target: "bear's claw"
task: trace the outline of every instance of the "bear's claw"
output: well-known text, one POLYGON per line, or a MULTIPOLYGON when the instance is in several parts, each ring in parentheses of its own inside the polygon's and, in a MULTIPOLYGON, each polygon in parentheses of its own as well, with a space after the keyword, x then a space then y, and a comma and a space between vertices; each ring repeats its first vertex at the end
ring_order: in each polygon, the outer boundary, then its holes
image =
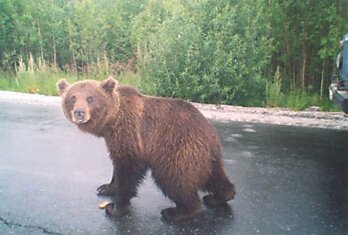
POLYGON ((101 186, 97 188, 98 195, 107 196, 114 195, 116 192, 115 188, 110 184, 105 184, 101 185, 101 186))

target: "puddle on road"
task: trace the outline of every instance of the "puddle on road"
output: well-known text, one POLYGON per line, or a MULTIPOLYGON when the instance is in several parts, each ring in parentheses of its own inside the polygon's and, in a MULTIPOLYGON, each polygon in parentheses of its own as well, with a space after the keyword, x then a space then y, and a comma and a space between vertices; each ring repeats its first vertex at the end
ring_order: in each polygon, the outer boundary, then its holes
POLYGON ((230 142, 237 142, 240 137, 241 139, 242 135, 240 134, 230 134, 229 136, 225 138, 225 141, 230 142))
POLYGON ((251 133, 255 133, 256 131, 254 128, 254 126, 249 124, 245 124, 244 126, 243 124, 243 131, 246 132, 251 133))

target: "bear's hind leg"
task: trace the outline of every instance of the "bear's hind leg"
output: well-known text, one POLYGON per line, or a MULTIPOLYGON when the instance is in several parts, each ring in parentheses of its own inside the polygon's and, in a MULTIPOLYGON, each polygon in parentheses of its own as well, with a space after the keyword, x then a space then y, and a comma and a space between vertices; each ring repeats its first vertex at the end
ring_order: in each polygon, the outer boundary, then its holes
POLYGON ((170 196, 168 197, 176 203, 176 207, 167 208, 162 210, 161 212, 162 218, 166 221, 178 222, 191 219, 195 216, 197 212, 200 209, 201 203, 200 199, 196 191, 196 193, 192 193, 191 195, 180 195, 170 196))
POLYGON ((221 168, 214 172, 207 184, 206 189, 206 190, 210 192, 211 193, 203 197, 204 204, 208 207, 212 208, 217 207, 221 205, 224 205, 227 201, 232 200, 235 196, 236 193, 234 185, 231 183, 227 176, 222 167, 221 168))

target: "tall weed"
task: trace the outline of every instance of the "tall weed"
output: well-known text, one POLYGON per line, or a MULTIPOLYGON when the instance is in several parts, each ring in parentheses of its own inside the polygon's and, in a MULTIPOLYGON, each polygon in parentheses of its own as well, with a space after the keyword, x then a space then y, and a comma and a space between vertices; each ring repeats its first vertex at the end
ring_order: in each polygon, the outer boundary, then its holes
POLYGON ((282 78, 280 72, 279 65, 274 75, 273 81, 266 83, 266 92, 265 103, 266 107, 282 107, 297 111, 304 110, 311 106, 319 106, 321 111, 337 111, 337 109, 328 99, 322 98, 319 94, 315 94, 299 89, 295 89, 290 91, 286 93, 282 92, 282 78))
POLYGON ((269 107, 279 107, 283 105, 284 94, 281 91, 282 84, 281 82, 282 80, 280 72, 279 65, 274 75, 273 81, 271 82, 268 81, 266 84, 266 106, 269 107))
POLYGON ((29 59, 25 63, 21 55, 18 59, 18 62, 16 68, 15 73, 4 73, 0 74, 0 90, 5 90, 19 92, 44 94, 47 95, 58 95, 57 93, 56 84, 58 80, 64 78, 72 83, 81 80, 89 79, 100 80, 106 79, 109 75, 113 75, 118 80, 120 85, 130 85, 138 88, 144 92, 151 91, 152 87, 152 83, 142 80, 139 72, 135 72, 127 68, 127 66, 118 64, 115 70, 115 65, 111 64, 105 56, 102 60, 98 60, 97 63, 89 65, 82 71, 78 72, 71 68, 66 67, 62 70, 58 69, 54 66, 47 66, 44 60, 39 57, 36 61, 29 53, 29 59))
POLYGON ((304 110, 309 107, 314 106, 315 106, 319 107, 321 111, 338 111, 337 107, 334 106, 332 102, 331 102, 327 99, 323 98, 318 94, 314 94, 298 89, 299 90, 294 90, 285 95, 284 98, 285 107, 289 108, 296 111, 304 110))

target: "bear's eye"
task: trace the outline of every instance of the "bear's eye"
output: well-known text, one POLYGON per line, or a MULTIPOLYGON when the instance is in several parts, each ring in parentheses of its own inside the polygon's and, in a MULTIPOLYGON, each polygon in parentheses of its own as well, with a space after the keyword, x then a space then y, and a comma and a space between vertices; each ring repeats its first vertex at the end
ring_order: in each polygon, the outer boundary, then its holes
POLYGON ((75 103, 77 98, 75 97, 77 96, 72 96, 70 99, 70 103, 74 104, 75 103))
POLYGON ((87 98, 87 102, 90 103, 94 102, 93 101, 93 96, 92 98, 91 96, 87 98))

